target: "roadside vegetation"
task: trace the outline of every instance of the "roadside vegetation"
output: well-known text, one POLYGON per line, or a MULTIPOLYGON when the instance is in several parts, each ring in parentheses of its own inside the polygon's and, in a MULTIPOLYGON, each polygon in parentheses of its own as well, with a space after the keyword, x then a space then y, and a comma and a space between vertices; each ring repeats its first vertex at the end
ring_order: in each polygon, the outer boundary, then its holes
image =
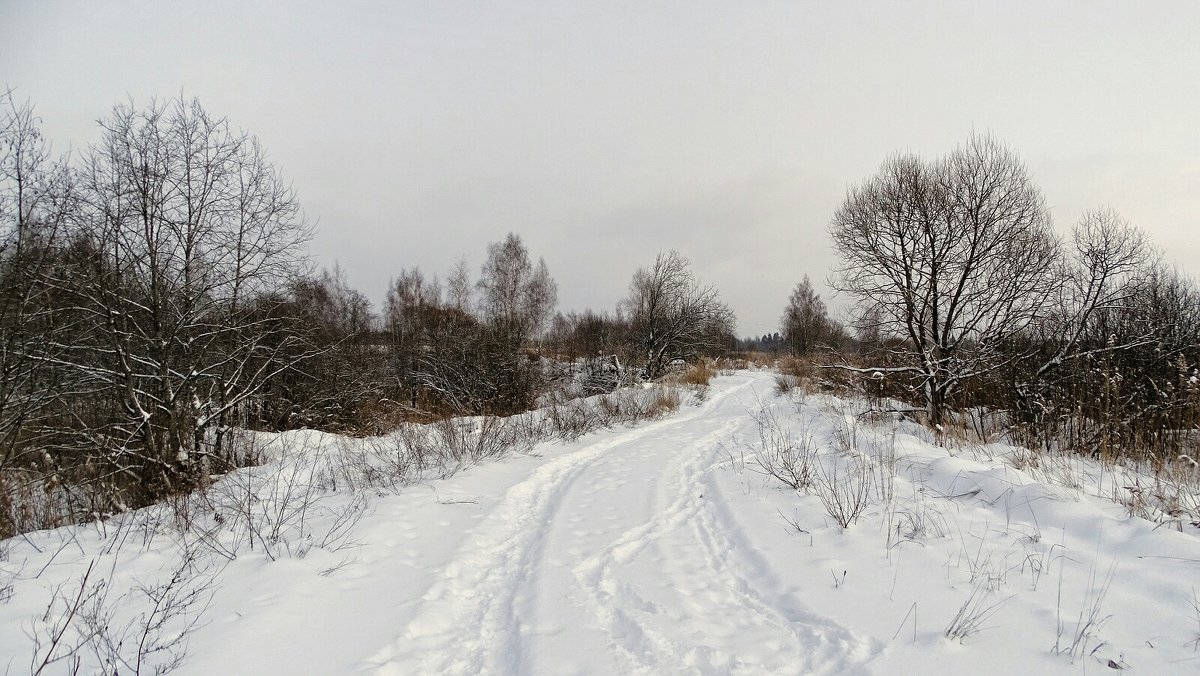
MULTIPOLYGON (((78 578, 52 584, 28 633, 34 643, 31 673, 97 664, 107 672, 164 673, 179 666, 220 571, 250 551, 271 561, 319 554, 333 572, 352 559, 356 524, 371 508, 372 496, 445 477, 481 462, 663 415, 705 401, 711 380, 739 369, 774 369, 774 396, 826 421, 820 431, 775 405, 754 412, 758 438, 746 440, 738 465, 817 503, 832 525, 845 532, 866 520, 882 523, 889 546, 954 536, 955 520, 929 500, 897 438, 918 437, 957 455, 999 463, 1026 479, 1114 502, 1158 527, 1193 533, 1200 527, 1200 287, 1170 266, 1141 232, 1110 208, 1084 213, 1068 235, 1053 229, 1045 199, 1015 152, 990 136, 974 136, 939 159, 895 155, 848 193, 828 228, 838 257, 832 284, 856 303, 845 323, 832 318, 806 275, 793 290, 776 334, 737 340, 734 313, 676 251, 662 252, 632 275, 626 296, 611 310, 558 311, 556 281, 516 233, 489 245, 477 275, 462 261, 443 277, 400 266, 379 311, 336 270, 313 270, 304 248, 312 233, 296 195, 255 138, 191 100, 118 105, 101 122, 96 143, 74 156, 55 157, 41 135, 31 105, 0 96, 0 539, 86 523, 98 553, 78 578), (116 583, 121 552, 166 541, 179 553, 177 566, 157 578, 116 583)), ((971 585, 943 630, 947 640, 970 642, 1005 607, 1008 578, 1028 576, 1034 588, 1063 554, 1030 533, 1020 561, 973 554, 959 531, 971 585)), ((1112 569, 1093 568, 1075 622, 1060 617, 1053 650, 1077 660, 1096 651, 1112 569)), ((0 565, 0 604, 9 601, 15 580, 34 572, 0 565)), ((795 533, 811 535, 811 526, 790 518, 795 533)))
POLYGON ((55 157, 40 133, 33 108, 8 94, 0 98, 0 529, 0 536, 92 520, 207 489, 213 478, 257 460, 236 441, 243 432, 309 428, 360 436, 463 416, 509 416, 574 398, 615 392, 619 387, 659 380, 732 344, 733 315, 714 289, 698 282, 685 257, 667 251, 632 276, 628 297, 612 312, 556 313, 557 287, 544 261, 535 260, 516 233, 486 246, 486 259, 476 276, 462 262, 443 278, 399 266, 381 312, 347 282, 343 270, 312 270, 305 247, 312 233, 297 197, 256 138, 190 100, 117 105, 100 123, 97 142, 75 155, 55 157))

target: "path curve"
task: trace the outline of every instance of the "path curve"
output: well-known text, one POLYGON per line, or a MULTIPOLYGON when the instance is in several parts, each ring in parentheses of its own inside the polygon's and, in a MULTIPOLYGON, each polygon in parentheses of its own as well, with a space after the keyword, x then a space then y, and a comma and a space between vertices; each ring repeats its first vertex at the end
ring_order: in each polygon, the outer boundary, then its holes
POLYGON ((753 429, 748 411, 757 396, 765 396, 770 379, 744 374, 722 380, 708 401, 659 421, 599 434, 571 452, 549 460, 511 488, 467 538, 422 599, 422 605, 395 642, 369 660, 378 673, 499 674, 524 673, 857 673, 876 650, 868 641, 791 601, 782 604, 756 582, 773 576, 766 562, 745 547, 713 476, 731 436, 753 429))

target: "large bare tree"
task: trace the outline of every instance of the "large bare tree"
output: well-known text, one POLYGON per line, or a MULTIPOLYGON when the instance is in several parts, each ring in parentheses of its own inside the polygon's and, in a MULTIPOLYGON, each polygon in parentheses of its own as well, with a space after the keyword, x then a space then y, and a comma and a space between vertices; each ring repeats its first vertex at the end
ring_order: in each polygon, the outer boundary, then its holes
POLYGON ((853 369, 916 375, 932 423, 939 424, 949 399, 967 379, 994 371, 1013 356, 1002 349, 1008 339, 1029 327, 1042 313, 1056 286, 1060 250, 1043 197, 1016 154, 992 137, 976 135, 942 159, 928 161, 906 154, 887 159, 876 176, 849 190, 829 229, 840 260, 833 279, 836 287, 855 296, 866 308, 878 308, 882 331, 903 340, 895 350, 898 366, 853 369))

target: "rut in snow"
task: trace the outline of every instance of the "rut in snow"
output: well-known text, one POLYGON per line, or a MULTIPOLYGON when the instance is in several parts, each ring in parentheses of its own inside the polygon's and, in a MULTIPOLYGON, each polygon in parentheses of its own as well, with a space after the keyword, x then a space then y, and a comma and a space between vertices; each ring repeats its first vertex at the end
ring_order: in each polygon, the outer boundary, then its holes
POLYGON ((605 435, 575 451, 548 462, 512 488, 476 528, 424 596, 422 606, 394 643, 370 660, 380 673, 590 673, 607 671, 657 673, 679 669, 704 672, 846 673, 871 657, 876 647, 792 600, 782 602, 755 585, 773 577, 766 563, 741 545, 710 471, 721 455, 721 442, 754 423, 747 414, 756 380, 746 376, 746 382, 716 393, 710 401, 664 420, 605 435))

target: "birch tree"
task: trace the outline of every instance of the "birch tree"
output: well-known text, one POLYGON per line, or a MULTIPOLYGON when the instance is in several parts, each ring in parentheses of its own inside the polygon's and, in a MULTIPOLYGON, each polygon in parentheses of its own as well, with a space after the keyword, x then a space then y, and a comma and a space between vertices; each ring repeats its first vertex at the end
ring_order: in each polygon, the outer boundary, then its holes
POLYGON ((806 274, 801 282, 794 288, 780 322, 782 337, 792 355, 803 355, 813 351, 820 343, 831 341, 840 330, 829 319, 826 306, 814 289, 806 274))
POLYGON ((520 237, 510 232, 504 241, 490 244, 478 286, 482 293, 481 317, 495 329, 500 337, 519 347, 527 340, 538 335, 545 325, 557 302, 557 285, 550 276, 545 261, 541 259, 534 265, 520 237))

